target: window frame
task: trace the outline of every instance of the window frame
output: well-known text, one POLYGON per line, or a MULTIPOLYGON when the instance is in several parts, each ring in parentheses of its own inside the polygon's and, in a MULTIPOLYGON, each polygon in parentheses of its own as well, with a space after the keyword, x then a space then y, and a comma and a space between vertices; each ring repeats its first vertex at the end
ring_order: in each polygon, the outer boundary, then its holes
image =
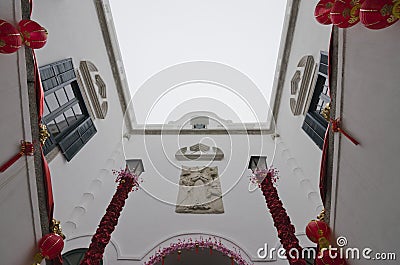
POLYGON ((42 123, 48 127, 50 136, 43 147, 44 154, 47 155, 58 145, 65 156, 68 162, 75 156, 97 131, 91 118, 86 105, 80 88, 75 70, 73 66, 72 57, 43 66, 39 68, 44 95, 44 107, 48 112, 42 117, 42 123), (63 103, 60 103, 58 91, 63 90, 67 101, 63 103), (46 97, 50 97, 54 94, 56 108, 51 109, 49 104, 50 98, 46 99, 46 97), (49 126, 51 122, 54 122, 58 132, 57 134, 51 131, 49 126), (56 120, 59 116, 63 116, 63 120, 58 124, 56 120), (71 110, 73 116, 66 116, 67 110, 71 110), (74 109, 75 106, 78 106, 81 113, 77 113, 74 109), (67 93, 68 89, 72 90, 73 97, 67 93), (60 128, 62 122, 65 122, 66 127, 60 128), (75 117, 75 121, 70 124, 71 117, 75 117), (73 142, 67 140, 73 137, 73 142), (75 150, 70 150, 71 146, 75 150))
MULTIPOLYGON (((63 263, 65 262, 66 265, 79 265, 80 263, 83 259, 88 249, 89 248, 76 248, 78 249, 74 249, 67 252, 62 255, 63 263), (79 263, 77 264, 72 264, 74 263, 70 260, 72 255, 73 257, 74 255, 78 257, 80 257, 79 263)), ((103 265, 103 259, 101 259, 99 265, 103 265)), ((75 258, 74 256, 73 258, 75 258)))
POLYGON ((302 126, 303 130, 320 149, 322 149, 324 141, 326 131, 329 123, 325 119, 322 115, 322 111, 326 104, 330 102, 329 92, 328 63, 328 53, 321 51, 320 54, 320 60, 312 97, 302 126), (320 105, 320 100, 322 102, 320 105))

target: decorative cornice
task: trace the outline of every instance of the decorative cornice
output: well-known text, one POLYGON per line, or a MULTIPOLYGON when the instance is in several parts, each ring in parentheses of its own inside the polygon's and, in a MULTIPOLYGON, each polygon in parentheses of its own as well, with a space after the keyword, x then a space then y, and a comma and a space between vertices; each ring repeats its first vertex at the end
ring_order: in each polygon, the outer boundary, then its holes
POLYGON ((199 143, 189 147, 185 147, 181 148, 176 152, 175 157, 178 161, 186 161, 190 160, 201 161, 220 161, 224 158, 224 154, 222 150, 220 148, 216 147, 212 147, 199 143))
POLYGON ((134 135, 267 135, 275 133, 274 129, 207 129, 203 130, 193 129, 170 129, 166 130, 160 129, 134 129, 129 132, 134 135))

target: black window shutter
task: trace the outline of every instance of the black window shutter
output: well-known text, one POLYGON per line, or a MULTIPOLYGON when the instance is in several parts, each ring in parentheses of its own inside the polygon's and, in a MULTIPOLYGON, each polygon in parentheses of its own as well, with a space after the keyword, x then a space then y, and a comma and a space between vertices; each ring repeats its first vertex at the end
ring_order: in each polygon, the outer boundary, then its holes
POLYGON ((327 93, 327 89, 328 59, 328 55, 322 51, 319 66, 318 74, 312 98, 309 109, 305 117, 302 127, 304 131, 319 148, 322 149, 324 141, 325 135, 326 130, 328 126, 328 122, 324 118, 321 113, 326 103, 330 102, 330 99, 327 93))
POLYGON ((47 155, 57 144, 57 143, 52 135, 50 133, 50 137, 48 138, 47 139, 45 143, 42 147, 44 154, 45 155, 47 155))
POLYGON ((93 122, 89 116, 85 121, 63 138, 59 143, 60 148, 64 155, 67 161, 70 161, 82 148, 97 132, 93 122))
POLYGON ((65 59, 39 68, 43 89, 46 94, 54 88, 58 88, 63 86, 70 81, 76 78, 73 66, 72 60, 71 58, 65 59))
POLYGON ((324 141, 325 134, 326 128, 319 122, 309 113, 307 113, 304 122, 302 126, 302 128, 306 133, 314 142, 321 149, 322 149, 324 141))

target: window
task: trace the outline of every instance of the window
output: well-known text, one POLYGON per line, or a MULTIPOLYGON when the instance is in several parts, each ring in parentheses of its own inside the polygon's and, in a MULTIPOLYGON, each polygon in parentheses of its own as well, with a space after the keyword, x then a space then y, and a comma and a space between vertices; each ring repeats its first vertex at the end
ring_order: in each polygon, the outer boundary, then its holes
POLYGON ((252 170, 253 171, 259 169, 257 170, 261 170, 268 169, 267 162, 267 157, 265 156, 251 156, 251 159, 250 157, 248 168, 252 170))
POLYGON ((66 59, 51 64, 40 67, 40 72, 42 84, 44 92, 44 112, 42 122, 47 126, 50 136, 43 147, 44 153, 47 154, 58 145, 69 162, 93 136, 97 132, 85 106, 76 77, 72 59, 66 59))
MULTIPOLYGON (((62 255, 64 265, 79 265, 82 260, 83 259, 85 254, 88 249, 86 248, 81 248, 79 249, 75 249, 68 252, 62 255)), ((103 261, 101 259, 100 264, 101 265, 103 265, 103 261)))
POLYGON ((315 247, 303 247, 303 258, 305 259, 306 265, 311 265, 315 264, 315 260, 318 254, 318 249, 315 247))
POLYGON ((321 56, 317 78, 314 90, 308 111, 306 114, 304 122, 302 128, 318 146, 321 150, 323 146, 324 138, 328 123, 321 114, 326 104, 330 102, 330 98, 328 94, 328 56, 326 52, 321 52, 321 56))

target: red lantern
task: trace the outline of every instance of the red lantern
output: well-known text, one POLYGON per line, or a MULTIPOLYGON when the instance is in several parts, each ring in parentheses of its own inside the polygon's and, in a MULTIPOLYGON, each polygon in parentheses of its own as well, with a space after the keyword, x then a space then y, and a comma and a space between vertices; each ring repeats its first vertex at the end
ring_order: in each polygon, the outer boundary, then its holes
POLYGON ((397 22, 400 18, 396 17, 399 13, 400 7, 400 1, 386 0, 365 0, 361 6, 360 13, 360 17, 361 21, 364 25, 366 27, 370 29, 380 29, 388 27, 397 22))
POLYGON ((360 8, 363 1, 364 0, 345 0, 343 1, 336 1, 334 5, 331 10, 331 19, 333 24, 341 28, 348 28, 353 26, 359 22, 360 21, 359 14, 360 8))
POLYGON ((340 257, 340 255, 339 251, 335 250, 335 251, 327 249, 325 249, 321 252, 323 253, 319 253, 317 259, 316 257, 315 264, 318 265, 345 265, 347 264, 345 260, 344 259, 340 257))
POLYGON ((329 241, 330 236, 331 232, 329 227, 325 222, 317 220, 311 220, 313 221, 309 222, 306 228, 306 234, 309 239, 313 242, 318 243, 322 241, 329 241))
POLYGON ((0 20, 0 53, 7 54, 13 53, 17 51, 21 46, 22 45, 22 41, 21 36, 16 28, 11 24, 6 21, 2 20, 0 20))
POLYGON ((47 40, 47 36, 48 34, 46 29, 41 26, 36 22, 31 20, 21 20, 18 25, 25 45, 33 49, 37 49, 41 48, 46 44, 47 40))
POLYGON ((62 237, 60 235, 53 233, 45 235, 41 238, 38 244, 40 253, 44 258, 48 259, 52 259, 58 256, 61 252, 64 246, 64 242, 62 237))
POLYGON ((334 1, 335 0, 323 0, 319 1, 315 9, 314 15, 317 21, 322 24, 327 25, 332 24, 332 22, 330 16, 331 8, 333 7, 334 1))

